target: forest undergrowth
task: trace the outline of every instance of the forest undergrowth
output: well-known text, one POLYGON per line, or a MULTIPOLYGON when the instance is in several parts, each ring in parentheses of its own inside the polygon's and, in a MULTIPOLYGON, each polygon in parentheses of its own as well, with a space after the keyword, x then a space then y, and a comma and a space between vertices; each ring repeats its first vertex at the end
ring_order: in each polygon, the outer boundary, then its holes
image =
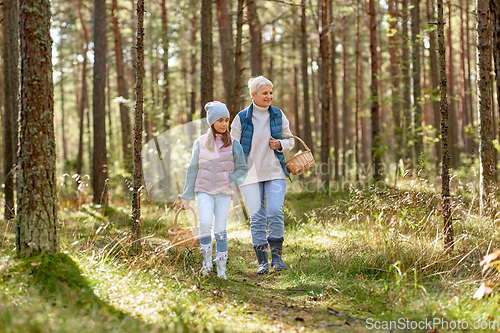
MULTIPOLYGON (((201 258, 198 249, 169 248, 168 233, 176 208, 143 200, 142 223, 145 249, 139 254, 132 253, 128 244, 130 207, 115 201, 106 208, 84 204, 80 206, 61 197, 60 236, 61 254, 21 260, 15 256, 15 223, 2 223, 0 271, 0 332, 330 332, 354 332, 387 331, 383 325, 397 324, 395 331, 413 331, 411 325, 438 319, 449 324, 435 327, 437 332, 455 332, 467 323, 469 332, 475 323, 483 324, 484 331, 498 331, 495 320, 500 321, 499 299, 495 291, 481 300, 473 299, 474 293, 483 281, 497 278, 494 272, 482 273, 479 263, 483 256, 500 246, 498 238, 498 215, 479 216, 474 186, 456 181, 453 199, 455 246, 453 253, 444 254, 439 192, 425 180, 405 180, 397 187, 371 185, 363 189, 352 189, 347 193, 322 194, 314 191, 287 194, 285 202, 285 234, 284 259, 290 269, 261 276, 257 275, 248 222, 232 223, 229 228, 229 259, 226 280, 217 279, 216 274, 206 277, 200 276, 201 258)), ((181 224, 188 225, 188 218, 183 214, 181 224)), ((429 332, 426 326, 415 331, 429 332)))

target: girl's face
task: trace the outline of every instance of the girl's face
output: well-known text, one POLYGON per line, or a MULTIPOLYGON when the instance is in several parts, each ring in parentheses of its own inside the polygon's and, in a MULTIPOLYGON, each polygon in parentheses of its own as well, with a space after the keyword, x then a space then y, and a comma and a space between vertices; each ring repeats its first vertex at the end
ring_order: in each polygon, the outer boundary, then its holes
POLYGON ((225 117, 218 119, 213 125, 216 132, 220 134, 221 134, 225 133, 228 129, 229 125, 229 118, 225 117))
POLYGON ((269 85, 262 85, 256 93, 251 93, 252 98, 256 105, 257 105, 261 107, 268 107, 271 105, 273 98, 273 86, 269 85))

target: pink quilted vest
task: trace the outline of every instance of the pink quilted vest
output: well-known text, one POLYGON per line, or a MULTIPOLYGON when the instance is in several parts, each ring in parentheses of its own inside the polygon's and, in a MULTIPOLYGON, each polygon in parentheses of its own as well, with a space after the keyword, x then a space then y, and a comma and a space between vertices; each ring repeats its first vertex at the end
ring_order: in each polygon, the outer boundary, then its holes
POLYGON ((207 133, 199 138, 200 147, 198 168, 199 167, 195 184, 194 192, 196 193, 201 192, 213 195, 220 193, 230 195, 234 195, 234 189, 230 188, 229 183, 229 175, 234 173, 234 167, 233 150, 232 143, 229 147, 217 148, 222 146, 222 142, 218 136, 217 138, 214 150, 210 150, 206 145, 207 133))

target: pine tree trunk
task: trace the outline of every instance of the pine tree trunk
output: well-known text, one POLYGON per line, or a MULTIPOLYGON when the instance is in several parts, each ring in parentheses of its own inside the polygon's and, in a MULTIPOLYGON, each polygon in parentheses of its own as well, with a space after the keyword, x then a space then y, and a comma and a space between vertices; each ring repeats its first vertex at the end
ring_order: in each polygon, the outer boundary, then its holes
POLYGON ((107 200, 107 170, 105 117, 106 115, 105 110, 106 102, 105 98, 106 78, 106 56, 107 52, 106 29, 106 5, 105 0, 95 0, 94 5, 94 27, 93 31, 94 37, 94 65, 93 88, 93 133, 94 137, 92 186, 94 195, 93 200, 93 204, 105 204, 107 200))
POLYGON ((3 177, 5 201, 4 202, 4 220, 8 221, 15 216, 14 207, 14 168, 17 157, 16 157, 18 142, 18 126, 17 122, 19 111, 19 102, 18 98, 20 82, 19 59, 19 12, 17 0, 4 0, 3 5, 3 51, 4 85, 4 115, 5 119, 3 120, 4 140, 3 177))
POLYGON ((250 32, 250 57, 252 77, 258 76, 263 74, 262 67, 262 30, 260 21, 257 14, 257 6, 256 4, 257 0, 247 0, 247 7, 248 21, 250 32))
POLYGON ((225 103, 233 118, 239 110, 236 109, 235 100, 236 95, 235 76, 234 70, 235 70, 232 27, 232 19, 229 13, 227 0, 216 0, 219 31, 219 37, 221 53, 221 62, 223 71, 222 76, 224 89, 225 103))
MULTIPOLYGON (((311 89, 312 107, 313 105, 312 114, 313 120, 311 123, 311 131, 316 134, 316 142, 319 140, 318 133, 320 130, 317 129, 317 125, 316 120, 320 120, 320 109, 318 99, 318 91, 316 81, 317 83, 316 77, 317 71, 312 70, 310 77, 311 89)), ((316 64, 320 61, 314 57, 314 49, 311 46, 309 56, 312 64, 315 60, 316 64)))
MULTIPOLYGON (((276 22, 271 23, 271 38, 269 47, 269 51, 273 54, 277 54, 276 49, 276 22)), ((268 59, 269 63, 268 72, 266 77, 270 80, 273 81, 274 75, 274 58, 276 58, 272 56, 268 59)), ((283 90, 286 91, 286 89, 283 90)))
POLYGON ((170 128, 170 100, 169 77, 169 66, 168 62, 169 58, 169 41, 168 22, 167 15, 166 0, 161 0, 161 29, 163 56, 162 60, 163 78, 163 98, 162 102, 163 114, 163 126, 165 131, 168 131, 170 128))
POLYGON ((355 143, 354 141, 355 149, 356 181, 359 181, 360 175, 360 164, 359 141, 359 97, 359 88, 361 84, 359 79, 360 65, 360 5, 360 0, 357 0, 356 7, 356 39, 355 62, 356 65, 355 68, 356 83, 355 88, 355 143))
POLYGON ((398 34, 398 24, 397 4, 396 0, 390 0, 388 4, 388 11, 390 18, 390 26, 391 34, 389 37, 390 72, 392 89, 392 97, 391 102, 394 127, 394 136, 396 140, 394 150, 395 161, 397 164, 402 157, 403 143, 401 119, 401 113, 400 74, 399 69, 400 61, 398 58, 398 47, 399 43, 398 34))
POLYGON ((329 133, 331 120, 330 115, 329 72, 328 30, 329 26, 327 14, 327 7, 326 0, 321 0, 318 2, 319 22, 319 50, 320 54, 319 65, 319 75, 318 77, 319 81, 321 108, 321 166, 320 171, 322 181, 328 183, 330 179, 329 168, 329 152, 330 148, 329 141, 329 133))
POLYGON ((412 0, 411 18, 412 42, 412 61, 413 69, 412 73, 413 79, 413 90, 414 112, 413 116, 414 134, 414 140, 415 144, 414 149, 415 153, 415 157, 419 162, 424 152, 422 121, 421 89, 421 80, 420 57, 420 41, 419 37, 420 31, 420 0, 412 0))
MULTIPOLYGON (((125 83, 123 64, 123 56, 121 44, 121 37, 117 13, 118 11, 117 0, 112 0, 112 19, 113 29, 114 47, 116 63, 117 77, 117 84, 118 96, 126 100, 129 98, 127 89, 125 83)), ((129 109, 126 103, 122 102, 119 103, 120 113, 122 146, 122 150, 124 162, 125 171, 132 173, 133 170, 131 150, 129 146, 131 139, 131 125, 129 113, 129 109)))
POLYGON ((352 146, 352 131, 350 131, 350 119, 349 119, 351 111, 350 94, 351 84, 350 84, 348 67, 349 62, 347 50, 347 34, 346 17, 342 15, 341 23, 342 21, 342 58, 343 78, 342 76, 343 84, 342 107, 342 156, 343 154, 342 163, 342 171, 343 181, 349 180, 349 159, 347 156, 348 151, 352 146))
POLYGON ((493 129, 492 114, 491 85, 491 61, 490 57, 491 47, 490 43, 491 39, 489 21, 489 4, 488 0, 477 0, 477 44, 478 60, 477 81, 478 93, 479 143, 480 177, 480 210, 481 215, 489 205, 490 199, 494 196, 495 192, 494 187, 495 183, 496 167, 494 163, 493 129))
POLYGON ((132 248, 137 252, 142 251, 141 232, 141 194, 143 173, 141 156, 142 146, 143 124, 143 118, 144 89, 143 85, 145 73, 144 62, 144 0, 137 0, 137 35, 136 39, 137 61, 136 68, 137 72, 136 83, 136 100, 135 111, 134 140, 134 151, 133 155, 134 165, 133 183, 132 204, 132 223, 131 234, 132 248))
MULTIPOLYGON (((491 19, 492 21, 493 44, 492 49, 494 59, 495 71, 496 88, 497 104, 497 111, 500 118, 500 4, 498 1, 490 0, 491 19)), ((495 113, 495 110, 492 110, 493 114, 495 113)), ((499 129, 499 135, 500 133, 500 127, 499 129)))
POLYGON ((235 114, 232 115, 232 120, 237 112, 243 108, 244 83, 242 74, 244 69, 243 61, 242 46, 242 33, 244 21, 243 20, 243 7, 245 0, 238 0, 237 19, 237 31, 235 53, 235 89, 236 93, 235 106, 235 114))
POLYGON ((378 85, 378 64, 377 41, 377 27, 375 5, 375 0, 368 0, 368 7, 370 38, 371 68, 371 158, 373 165, 373 176, 374 180, 378 181, 382 179, 384 171, 381 164, 381 159, 382 151, 380 142, 379 127, 379 108, 378 85))
MULTIPOLYGON (((437 89, 439 88, 439 76, 437 55, 436 34, 436 29, 432 25, 429 29, 429 53, 430 75, 431 86, 429 90, 432 97, 437 97, 438 93, 437 89)), ((439 137, 440 121, 440 104, 438 100, 431 101, 433 112, 434 126, 436 130, 436 137, 439 137)), ((427 16, 429 24, 435 25, 434 4, 434 0, 427 0, 427 16)), ((439 141, 435 143, 436 165, 436 169, 438 168, 441 158, 441 144, 439 141)))
POLYGON ((52 69, 52 40, 50 34, 50 0, 37 1, 21 0, 19 10, 20 14, 21 66, 21 94, 19 167, 20 167, 18 187, 18 251, 21 256, 31 256, 41 253, 55 253, 59 251, 57 233, 57 217, 58 211, 55 174, 56 170, 56 150, 54 128, 54 115, 52 69))
MULTIPOLYGON (((83 59, 82 64, 81 92, 81 99, 79 103, 79 109, 78 111, 80 120, 79 127, 79 139, 76 172, 79 176, 82 176, 83 168, 83 134, 84 136, 85 111, 88 107, 87 73, 87 54, 89 42, 89 37, 85 22, 83 18, 82 11, 82 1, 80 0, 78 3, 78 14, 80 23, 82 26, 83 41, 82 54, 83 59)), ((77 187, 80 184, 77 178, 77 187)))
POLYGON ((447 87, 446 62, 446 48, 444 34, 444 9, 443 0, 437 0, 438 10, 438 41, 440 85, 441 138, 442 166, 442 171, 441 175, 442 181, 442 190, 441 194, 442 200, 442 214, 444 226, 444 244, 445 252, 449 252, 453 251, 454 237, 451 210, 450 181, 449 166, 450 160, 449 151, 448 110, 447 87))
MULTIPOLYGON (((131 33, 132 37, 137 35, 137 30, 136 32, 137 26, 137 11, 136 2, 139 0, 130 0, 131 2, 131 16, 130 25, 131 33)), ((137 70, 135 66, 131 66, 130 71, 128 71, 128 76, 132 86, 136 85, 137 70)), ((131 60, 132 64, 136 64, 137 62, 137 51, 133 46, 131 49, 131 60)), ((134 99, 136 94, 132 94, 132 95, 134 99)), ((131 144, 133 144, 133 137, 132 140, 131 144)))
POLYGON ((314 146, 312 136, 311 122, 310 105, 309 85, 308 64, 308 55, 307 51, 308 45, 307 39, 306 18, 306 1, 302 0, 301 3, 301 71, 302 77, 303 99, 304 111, 303 109, 304 129, 304 141, 314 154, 314 146))
POLYGON ((460 110, 461 116, 463 120, 463 125, 461 126, 463 139, 464 139, 464 149, 466 153, 471 154, 472 152, 472 148, 474 144, 470 138, 466 130, 471 123, 471 119, 469 119, 469 106, 467 92, 469 90, 466 69, 466 58, 465 30, 464 32, 465 26, 464 18, 465 20, 464 10, 463 6, 464 6, 463 0, 460 0, 459 8, 460 24, 460 61, 461 91, 461 106, 460 110))
POLYGON ((447 29, 448 59, 448 79, 447 84, 448 90, 448 94, 451 98, 449 105, 449 119, 450 125, 449 129, 450 133, 450 144, 451 150, 449 151, 450 155, 450 168, 456 168, 458 163, 458 127, 455 97, 455 71, 453 59, 452 34, 451 19, 452 16, 451 11, 451 2, 452 1, 448 0, 448 12, 447 29))
POLYGON ((150 102, 146 105, 149 105, 145 114, 146 122, 146 143, 153 139, 153 132, 154 124, 152 115, 156 113, 156 105, 155 96, 156 94, 155 87, 157 83, 156 71, 155 70, 156 67, 154 61, 154 57, 151 61, 151 65, 150 68, 151 72, 150 81, 150 102))
POLYGON ((108 123, 107 130, 108 128, 107 135, 107 141, 110 148, 109 154, 110 158, 110 160, 114 160, 115 158, 113 150, 114 150, 113 139, 112 122, 113 124, 112 117, 111 97, 110 76, 110 65, 111 64, 107 63, 106 70, 106 116, 108 123))
MULTIPOLYGON (((197 15, 195 11, 193 11, 192 23, 191 28, 191 69, 190 74, 191 82, 190 105, 190 117, 189 121, 192 121, 196 112, 196 91, 197 89, 196 84, 197 72, 196 74, 197 54, 197 50, 196 45, 197 40, 196 35, 198 27, 198 19, 197 15)), ((201 110, 200 109, 202 119, 205 115, 204 111, 204 105, 207 103, 202 103, 201 110)), ((204 82, 203 79, 201 81, 202 93, 203 91, 204 82)), ((213 60, 209 61, 212 65, 212 78, 213 76, 213 60)), ((202 63, 204 57, 202 48, 202 63)), ((202 67, 203 69, 203 62, 202 67)))
POLYGON ((361 154, 361 164, 365 171, 363 176, 369 176, 368 172, 370 167, 371 161, 371 133, 369 133, 367 116, 365 117, 366 112, 363 112, 364 107, 366 102, 365 89, 365 82, 364 77, 365 73, 363 69, 362 55, 362 51, 359 52, 359 58, 358 79, 360 83, 358 86, 359 94, 359 99, 362 104, 360 108, 359 120, 361 144, 360 150, 361 154))
POLYGON ((212 0, 201 0, 201 75, 201 109, 202 119, 205 115, 204 107, 209 101, 213 101, 213 83, 214 79, 213 58, 212 24, 212 0))
POLYGON ((413 167, 413 159, 412 148, 408 146, 413 139, 413 135, 412 130, 413 126, 412 121, 411 98, 410 62, 409 58, 410 56, 409 50, 408 13, 408 0, 402 0, 402 47, 401 45, 402 59, 403 94, 403 108, 404 122, 403 126, 404 130, 403 132, 405 148, 404 151, 406 161, 404 166, 408 169, 413 167))
POLYGON ((339 123, 338 108, 337 85, 337 76, 336 61, 337 57, 335 33, 334 26, 335 19, 333 13, 333 0, 329 0, 329 14, 331 46, 330 76, 331 92, 331 115, 333 132, 331 133, 333 137, 332 143, 334 148, 333 156, 334 178, 338 183, 340 180, 340 171, 339 152, 340 148, 339 139, 339 123))
MULTIPOLYGON (((477 137, 476 132, 477 134, 477 129, 475 125, 473 120, 477 117, 477 113, 474 111, 474 107, 472 91, 472 79, 471 81, 472 74, 471 67, 472 69, 471 63, 471 59, 470 50, 475 48, 469 46, 473 45, 470 41, 470 30, 469 21, 470 23, 469 16, 469 9, 470 7, 469 0, 465 0, 466 12, 465 10, 466 24, 466 43, 469 47, 466 48, 467 75, 467 85, 469 89, 467 93, 469 96, 468 100, 469 104, 469 118, 473 126, 474 136, 477 137)), ((477 148, 477 143, 474 143, 474 148, 477 148)), ((473 153, 477 151, 476 149, 473 149, 473 153)))
MULTIPOLYGON (((58 54, 62 57, 59 60, 61 67, 60 85, 61 101, 61 134, 63 154, 63 164, 66 169, 68 163, 67 150, 67 146, 65 126, 66 121, 65 120, 65 102, 64 93, 65 95, 64 86, 64 82, 65 84, 64 77, 65 79, 64 71, 64 67, 63 62, 64 56, 62 53, 62 47, 58 54)), ((62 41, 60 45, 61 47, 62 41)))

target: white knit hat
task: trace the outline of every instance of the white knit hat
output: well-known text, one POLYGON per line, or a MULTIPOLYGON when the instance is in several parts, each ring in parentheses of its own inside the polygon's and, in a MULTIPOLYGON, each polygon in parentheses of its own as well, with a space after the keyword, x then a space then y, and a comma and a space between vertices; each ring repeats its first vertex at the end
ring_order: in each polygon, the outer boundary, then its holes
POLYGON ((230 115, 228 110, 225 104, 218 101, 214 101, 212 102, 208 102, 204 107, 207 113, 207 121, 211 127, 218 119, 225 117, 230 118, 230 115))

